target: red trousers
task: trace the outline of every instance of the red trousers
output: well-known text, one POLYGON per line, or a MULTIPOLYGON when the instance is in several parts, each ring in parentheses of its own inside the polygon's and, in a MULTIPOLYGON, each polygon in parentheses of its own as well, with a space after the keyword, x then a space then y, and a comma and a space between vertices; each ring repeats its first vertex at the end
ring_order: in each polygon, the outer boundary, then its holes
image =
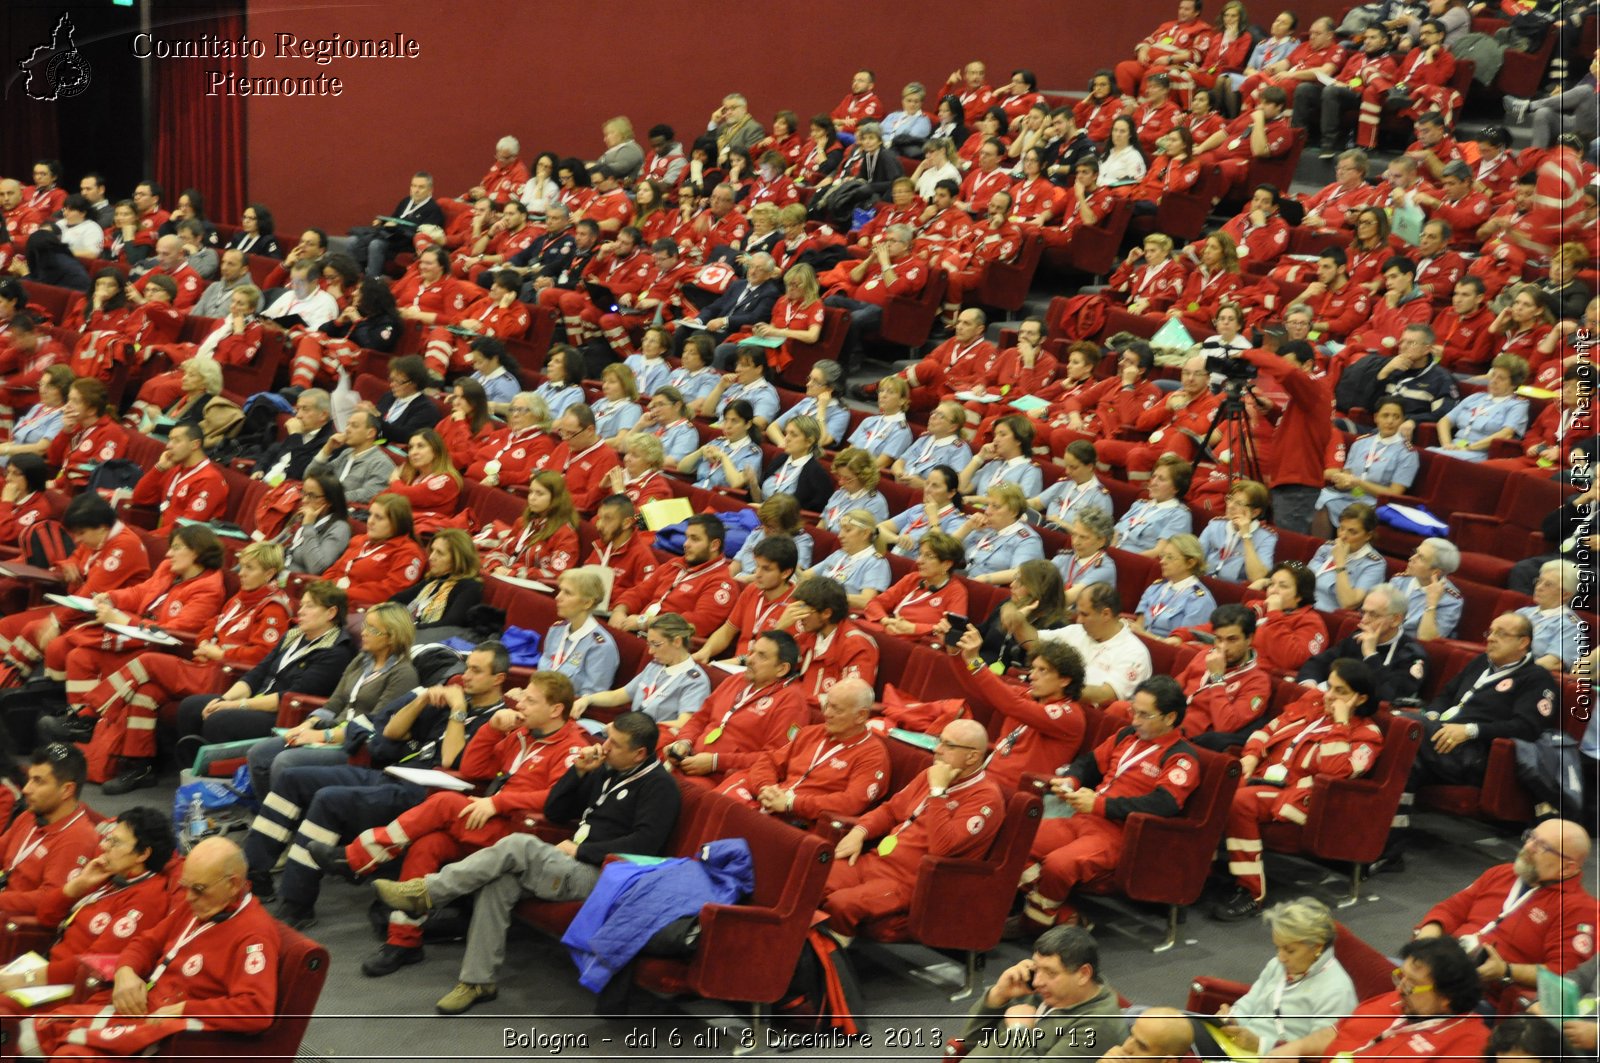
POLYGON ((330 337, 317 333, 306 333, 296 341, 291 365, 290 386, 305 388, 323 384, 331 384, 336 380, 338 369, 342 367, 353 373, 362 348, 347 339, 330 337))
POLYGON ((1075 886, 1114 872, 1122 852, 1124 837, 1122 825, 1097 815, 1075 815, 1064 819, 1050 819, 1043 822, 1032 846, 1030 855, 1037 865, 1025 872, 1024 881, 1033 884, 1027 899, 1026 914, 1031 919, 1048 927, 1074 913, 1064 903, 1075 886))
MULTIPOLYGON (((367 874, 404 854, 399 879, 406 880, 422 877, 495 842, 512 832, 512 824, 507 816, 495 816, 475 830, 469 830, 461 812, 473 799, 462 793, 441 790, 403 813, 387 826, 365 830, 345 848, 346 859, 358 873, 367 874)), ((400 947, 418 947, 423 941, 421 923, 399 912, 391 913, 387 942, 400 947)))
POLYGON ((48 670, 52 669, 64 676, 66 647, 60 638, 50 639, 46 621, 54 618, 59 628, 65 629, 79 622, 88 615, 77 610, 51 606, 31 609, 0 619, 0 664, 11 666, 19 680, 28 678, 42 665, 48 670))
POLYGON ((159 718, 170 719, 178 701, 187 696, 221 690, 223 677, 221 665, 193 661, 162 653, 145 652, 126 660, 85 695, 84 703, 102 717, 97 727, 118 731, 120 740, 117 754, 129 758, 154 758, 157 752, 156 729, 159 718))
POLYGON ((909 910, 915 886, 915 873, 907 876, 899 867, 880 858, 875 850, 867 849, 852 866, 848 861, 835 860, 828 875, 821 907, 828 915, 833 928, 843 935, 856 936, 862 924, 909 910))
POLYGON ((1275 808, 1284 791, 1279 787, 1243 785, 1237 789, 1232 800, 1225 830, 1225 846, 1228 864, 1227 869, 1239 886, 1249 891, 1259 901, 1265 897, 1264 868, 1260 824, 1281 819, 1275 808))
POLYGON ((182 369, 175 369, 150 377, 140 386, 137 397, 137 402, 153 407, 157 410, 163 410, 175 403, 183 394, 182 383, 182 369))
POLYGON ((104 682, 102 677, 111 675, 147 650, 143 644, 127 650, 114 650, 102 648, 100 642, 106 632, 99 625, 87 625, 71 630, 47 648, 47 670, 49 666, 49 658, 57 643, 66 644, 64 668, 67 700, 72 711, 76 712, 96 706, 91 696, 104 682))

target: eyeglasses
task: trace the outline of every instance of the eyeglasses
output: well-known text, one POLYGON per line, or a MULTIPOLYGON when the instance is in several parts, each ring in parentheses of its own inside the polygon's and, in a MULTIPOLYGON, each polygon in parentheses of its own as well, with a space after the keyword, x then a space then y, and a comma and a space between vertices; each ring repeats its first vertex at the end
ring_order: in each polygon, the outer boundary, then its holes
POLYGON ((180 882, 179 885, 190 897, 199 897, 204 895, 210 890, 224 880, 219 879, 203 885, 198 885, 180 882))
POLYGON ((1430 983, 1424 983, 1408 984, 1408 977, 1402 968, 1397 967, 1392 970, 1391 978, 1394 985, 1403 995, 1409 995, 1414 993, 1431 992, 1436 988, 1430 983))
POLYGON ((1536 856, 1542 853, 1547 853, 1562 860, 1567 859, 1562 852, 1536 836, 1535 831, 1531 829, 1524 832, 1521 837, 1521 843, 1523 848, 1531 850, 1531 854, 1536 856))
POLYGON ((974 752, 983 752, 981 749, 967 745, 950 742, 941 738, 937 741, 935 749, 955 749, 974 752))
POLYGON ((1166 714, 1157 711, 1135 710, 1130 713, 1132 718, 1138 720, 1155 720, 1166 714))

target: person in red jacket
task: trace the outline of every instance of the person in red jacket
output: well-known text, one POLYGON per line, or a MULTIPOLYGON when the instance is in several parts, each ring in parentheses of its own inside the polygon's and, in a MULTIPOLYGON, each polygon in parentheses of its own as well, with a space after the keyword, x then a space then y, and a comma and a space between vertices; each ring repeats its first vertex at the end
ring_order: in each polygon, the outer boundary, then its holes
POLYGON ((393 293, 402 320, 416 322, 424 326, 449 326, 463 319, 469 303, 480 297, 476 286, 454 280, 449 276, 450 254, 441 246, 432 246, 424 249, 417 256, 414 273, 410 273, 394 284, 393 293))
POLYGON ((105 385, 100 380, 80 378, 71 384, 64 409, 62 430, 51 442, 45 454, 46 463, 61 470, 51 485, 58 489, 76 490, 85 486, 94 467, 124 455, 128 440, 127 431, 114 420, 114 408, 105 385))
POLYGON ((720 684, 701 708, 679 730, 675 739, 661 748, 664 762, 691 783, 720 787, 733 772, 748 770, 765 751, 774 750, 793 740, 809 718, 805 698, 794 680, 800 661, 800 650, 792 636, 782 631, 770 630, 759 633, 751 643, 744 674, 720 684))
POLYGON ((200 522, 208 522, 221 516, 230 493, 220 471, 206 455, 199 429, 192 424, 182 423, 171 427, 166 446, 154 466, 145 472, 134 488, 131 501, 136 505, 155 506, 159 511, 157 531, 171 533, 180 518, 200 522))
POLYGON ((660 613, 675 612, 689 620, 700 637, 706 637, 730 615, 740 589, 730 572, 723 550, 726 531, 722 521, 712 514, 698 514, 688 519, 681 559, 658 567, 652 575, 620 595, 614 595, 610 625, 621 631, 641 632, 652 617, 660 613))
POLYGON ((1335 19, 1324 16, 1316 19, 1310 25, 1306 41, 1298 46, 1287 58, 1274 63, 1245 79, 1237 91, 1238 98, 1253 105, 1266 87, 1278 87, 1286 93, 1286 99, 1292 99, 1302 86, 1316 83, 1319 75, 1332 76, 1347 56, 1336 34, 1335 19))
POLYGON ((1318 255, 1316 279, 1303 290, 1296 301, 1309 307, 1312 313, 1311 329, 1323 337, 1341 341, 1367 318, 1369 298, 1365 288, 1350 282, 1347 271, 1347 259, 1343 248, 1329 247, 1318 255))
POLYGON ((803 728, 787 745, 763 751, 746 770, 731 775, 718 791, 797 825, 809 826, 827 816, 859 816, 887 795, 891 761, 883 739, 867 727, 874 698, 870 684, 854 678, 841 681, 821 701, 822 723, 803 728))
POLYGON ((415 537, 411 503, 401 495, 387 492, 372 499, 366 532, 354 537, 345 551, 322 575, 347 592, 350 608, 365 609, 416 583, 426 566, 426 557, 415 537))
POLYGON ((1460 254, 1450 250, 1452 230, 1448 222, 1436 218, 1423 225, 1420 241, 1415 252, 1416 274, 1414 284, 1433 305, 1440 306, 1449 301, 1455 282, 1464 274, 1467 264, 1460 254))
POLYGON ((1142 410, 1131 423, 1132 431, 1148 441, 1140 442, 1121 439, 1101 439, 1095 445, 1100 463, 1126 467, 1129 481, 1148 480, 1158 460, 1165 454, 1176 454, 1184 460, 1194 461, 1197 440, 1204 439, 1210 432, 1221 397, 1212 393, 1205 355, 1196 355, 1185 362, 1181 371, 1179 389, 1166 395, 1164 399, 1142 410))
POLYGON ((1403 96, 1400 114, 1415 118, 1428 109, 1436 109, 1442 113, 1446 124, 1450 124, 1461 97, 1448 86, 1456 71, 1456 60, 1444 44, 1445 28, 1436 19, 1427 19, 1418 30, 1418 43, 1399 60, 1393 76, 1373 76, 1362 88, 1356 139, 1358 145, 1369 150, 1376 147, 1385 102, 1403 96))
MULTIPOLYGON (((964 581, 954 576, 954 570, 965 567, 965 553, 961 541, 936 526, 923 533, 917 546, 916 569, 870 600, 864 612, 865 623, 892 636, 915 639, 926 637, 949 615, 968 616, 968 591, 964 581)), ((881 530, 898 528, 891 520, 879 525, 881 530)))
POLYGON ((996 194, 1010 189, 1012 182, 1010 173, 999 165, 1006 159, 1006 149, 1003 141, 997 137, 992 137, 983 142, 977 153, 976 163, 962 180, 956 204, 960 209, 975 217, 985 215, 990 201, 996 194))
POLYGON ((1131 97, 1124 97, 1124 111, 1132 118, 1138 134, 1138 142, 1146 154, 1152 154, 1158 140, 1177 125, 1181 113, 1177 103, 1172 100, 1172 82, 1167 74, 1157 73, 1145 79, 1146 94, 1136 104, 1131 97))
POLYGON ((1202 0, 1179 0, 1176 19, 1159 25, 1136 46, 1135 59, 1118 62, 1115 72, 1116 82, 1124 96, 1136 96, 1141 90, 1141 82, 1148 79, 1147 75, 1163 71, 1168 67, 1182 67, 1198 64, 1210 48, 1215 29, 1201 17, 1202 0))
POLYGON ((963 302, 983 285, 991 266, 1014 261, 1021 249, 1024 237, 1022 229, 1009 220, 1012 210, 1012 195, 1005 190, 994 194, 985 207, 985 222, 973 227, 962 242, 954 247, 947 246, 940 263, 947 273, 947 289, 942 308, 945 325, 953 327, 963 302))
POLYGON ((994 90, 986 81, 986 65, 981 61, 969 61, 961 70, 952 73, 940 91, 939 96, 955 95, 961 104, 966 124, 972 127, 980 116, 994 106, 994 90))
MULTIPOLYGON (((1240 743, 1250 734, 1272 700, 1272 678, 1256 650, 1257 618, 1248 606, 1230 602, 1215 609, 1207 626, 1215 640, 1208 651, 1194 655, 1177 678, 1189 699, 1181 732, 1197 746, 1221 751, 1240 743)), ((1114 718, 1123 715, 1112 706, 1106 706, 1106 715, 1114 718)))
POLYGON ((901 371, 900 375, 911 385, 912 405, 913 409, 930 409, 946 396, 977 382, 998 388, 1000 382, 992 376, 1000 354, 996 345, 985 338, 986 315, 980 308, 969 308, 958 313, 953 322, 954 334, 917 363, 901 371))
POLYGON ((468 201, 484 198, 499 202, 516 199, 529 179, 528 168, 520 157, 520 142, 514 137, 508 135, 500 138, 495 145, 494 160, 489 169, 476 185, 464 195, 468 201))
POLYGON ((708 665, 729 650, 731 659, 737 662, 745 656, 759 633, 778 628, 776 621, 784 615, 791 601, 794 588, 793 578, 798 562, 798 551, 793 539, 786 535, 763 536, 753 549, 753 578, 741 591, 727 620, 708 636, 701 648, 692 655, 700 665, 708 665))
MULTIPOLYGON (((461 755, 459 771, 463 778, 486 785, 481 797, 453 791, 437 791, 384 826, 367 829, 344 847, 314 842, 308 850, 323 869, 356 882, 379 871, 385 865, 404 857, 397 880, 419 878, 494 843, 519 828, 523 816, 542 812, 550 789, 594 740, 570 713, 577 695, 568 676, 555 671, 539 671, 530 676, 524 688, 506 692, 505 700, 514 707, 498 709, 473 735, 461 755)), ((385 944, 361 966, 368 977, 382 977, 423 959, 423 921, 391 910, 385 944)))
POLYGON ((13 557, 28 553, 24 540, 40 522, 55 518, 55 509, 45 491, 48 470, 41 457, 35 454, 18 454, 10 459, 5 470, 4 487, 0 489, 0 550, 13 557))
POLYGON ((1293 138, 1290 121, 1283 115, 1289 100, 1284 90, 1276 86, 1269 86, 1261 90, 1258 103, 1254 110, 1241 115, 1228 124, 1222 132, 1214 134, 1195 147, 1195 155, 1219 166, 1224 181, 1223 198, 1227 198, 1244 181, 1254 158, 1279 158, 1287 152, 1293 138))
POLYGON ((1232 236, 1235 242, 1237 254, 1241 262, 1259 270, 1273 266, 1288 248, 1290 228, 1279 212, 1281 196, 1277 188, 1269 183, 1256 186, 1250 200, 1241 212, 1223 225, 1222 230, 1232 236))
POLYGON ((1139 683, 1132 698, 1132 725, 1121 729, 1096 748, 1079 756, 1051 785, 1053 795, 1073 807, 1070 817, 1045 820, 1036 836, 1030 853, 1033 862, 1023 873, 1021 886, 1027 893, 1024 920, 1043 930, 1060 923, 1082 923, 1067 900, 1076 885, 1113 871, 1122 853, 1124 821, 1135 812, 1167 817, 1177 816, 1200 781, 1200 763, 1196 751, 1183 739, 1180 729, 1185 713, 1184 693, 1172 676, 1158 675, 1139 683))
POLYGON ((1440 311, 1433 321, 1433 328, 1441 351, 1440 362, 1454 373, 1469 373, 1487 370, 1493 334, 1488 330, 1496 317, 1495 312, 1485 305, 1485 284, 1479 276, 1469 274, 1461 276, 1453 287, 1450 306, 1440 311))
POLYGON ((1081 230, 1098 225, 1115 208, 1116 198, 1113 190, 1099 186, 1099 162, 1092 156, 1078 160, 1073 167, 1074 178, 1072 184, 1064 190, 1058 207, 1060 224, 1044 227, 1042 234, 1046 248, 1061 252, 1070 246, 1073 237, 1081 230))
POLYGON ((1026 689, 1006 682, 979 656, 984 634, 977 624, 968 624, 958 645, 964 667, 956 672, 967 696, 988 705, 995 715, 996 742, 986 764, 991 781, 1008 790, 1018 788, 1024 774, 1048 775, 1061 765, 1071 762, 1079 754, 1089 724, 1079 699, 1083 688, 1084 664, 1077 651, 1061 641, 1040 641, 1034 646, 1026 689))
POLYGON ((275 543, 251 543, 238 556, 239 592, 219 609, 215 617, 200 631, 191 660, 158 650, 142 653, 108 673, 82 698, 90 713, 84 720, 93 737, 91 751, 106 761, 107 774, 116 769, 117 776, 104 784, 107 795, 114 796, 155 783, 156 727, 159 713, 193 691, 221 689, 224 666, 243 672, 259 664, 278 644, 292 627, 290 600, 276 582, 284 564, 282 547, 275 543))
POLYGON ((134 938, 117 957, 114 983, 84 1003, 68 1005, 34 1022, 31 1038, 26 1031, 20 1040, 36 1054, 53 1058, 138 1054, 177 1033, 197 1031, 256 1034, 273 1024, 277 1012, 280 927, 249 891, 244 855, 230 839, 214 837, 202 840, 186 858, 180 882, 188 905, 176 905, 163 923, 134 938), (110 1007, 124 1021, 108 1021, 110 1007))
MULTIPOLYGON (((470 370, 469 354, 477 338, 520 339, 527 335, 532 321, 528 306, 517 298, 521 283, 515 271, 502 270, 493 272, 489 292, 465 308, 459 321, 447 326, 436 326, 428 331, 422 354, 431 372, 440 379, 470 370), (461 329, 472 334, 463 336, 461 329)), ((296 356, 296 375, 310 384, 315 372, 315 365, 296 356)), ((316 364, 326 365, 325 359, 316 364)))
POLYGON ((1487 997, 1498 1006, 1506 1002, 1507 991, 1536 992, 1540 967, 1563 974, 1594 958, 1596 925, 1600 925, 1600 904, 1583 887, 1583 872, 1590 854, 1590 840, 1581 823, 1550 817, 1524 833, 1522 847, 1513 862, 1490 867, 1469 886, 1438 903, 1423 916, 1413 932, 1419 939, 1446 936, 1459 940, 1476 966, 1487 997))
MULTIPOLYGON (((40 924, 60 933, 49 953, 47 967, 25 973, 0 974, 0 994, 31 986, 72 984, 77 978, 82 956, 94 953, 118 953, 139 932, 160 924, 175 898, 166 868, 175 850, 170 816, 152 807, 136 807, 121 814, 109 831, 100 838, 99 852, 72 877, 41 897, 35 916, 40 924)), ((0 1011, 14 1015, 28 1014, 29 1010, 6 997, 0 999, 0 1011)))
POLYGON ((875 685, 878 670, 879 648, 875 638, 849 617, 850 607, 844 586, 830 577, 814 576, 802 581, 795 589, 792 603, 776 624, 781 630, 794 630, 802 656, 798 669, 805 698, 812 707, 818 706, 823 695, 845 678, 858 678, 875 685))
POLYGON ((950 722, 941 732, 932 765, 882 805, 862 817, 837 843, 819 910, 828 917, 824 929, 847 946, 865 923, 890 917, 909 908, 924 856, 975 858, 986 853, 1005 816, 1004 794, 986 773, 987 733, 976 720, 963 719, 950 722))
POLYGON ((1315 353, 1306 341, 1286 341, 1275 354, 1258 348, 1247 351, 1241 356, 1275 379, 1290 398, 1276 429, 1272 451, 1273 467, 1267 471, 1271 490, 1274 521, 1279 528, 1308 535, 1316 501, 1324 479, 1323 460, 1332 431, 1333 395, 1327 382, 1311 375, 1315 365, 1315 353))
POLYGON ((629 302, 647 288, 651 278, 654 264, 650 254, 639 249, 642 234, 631 226, 618 231, 614 239, 603 244, 585 268, 583 279, 584 285, 596 285, 609 292, 610 305, 600 306, 586 286, 561 294, 557 304, 569 344, 579 345, 602 336, 602 314, 611 311, 627 295, 629 302))
POLYGON ((1304 209, 1301 226, 1327 232, 1353 227, 1355 212, 1373 202, 1378 195, 1378 189, 1365 181, 1371 167, 1367 153, 1359 149, 1351 149, 1340 153, 1335 163, 1335 180, 1310 197, 1297 197, 1304 209))
POLYGON ((1474 251, 1479 245, 1477 231, 1491 216, 1493 205, 1487 196, 1473 188, 1473 171, 1465 161, 1455 160, 1444 166, 1441 178, 1441 187, 1437 194, 1426 188, 1415 195, 1415 202, 1426 211, 1430 218, 1445 223, 1451 247, 1457 250, 1474 251))
POLYGON ((579 402, 569 407, 556 421, 554 431, 561 441, 551 452, 534 461, 535 470, 554 470, 564 477, 575 508, 584 513, 592 512, 602 498, 611 493, 609 473, 621 465, 617 454, 598 434, 592 409, 587 404, 579 402))
POLYGON ((406 499, 410 505, 415 526, 424 533, 435 531, 457 511, 464 482, 452 461, 448 447, 438 432, 432 428, 421 428, 413 432, 407 442, 407 459, 394 469, 386 492, 406 499))
POLYGON ((597 508, 594 523, 597 535, 589 555, 582 563, 612 569, 611 597, 615 598, 646 580, 653 574, 659 563, 651 545, 652 536, 640 527, 637 511, 633 503, 623 494, 607 496, 597 508))
POLYGON ((205 281, 188 262, 181 240, 174 234, 156 240, 155 266, 136 281, 128 284, 124 290, 129 302, 135 306, 143 305, 151 280, 157 276, 166 276, 174 282, 177 290, 172 302, 177 309, 186 314, 198 301, 206 285, 205 281))
POLYGON ((1167 396, 1149 377, 1154 365, 1154 352, 1148 343, 1134 342, 1124 348, 1119 356, 1116 373, 1089 385, 1074 396, 1065 399, 1060 408, 1067 418, 1067 425, 1052 430, 1049 442, 1053 453, 1063 453, 1070 443, 1080 439, 1093 443, 1114 437, 1122 425, 1133 425, 1143 412, 1157 405, 1167 396))
POLYGON ((855 72, 852 78, 850 91, 830 113, 836 129, 842 132, 853 132, 858 124, 865 121, 880 121, 887 112, 881 100, 875 92, 875 75, 871 70, 863 69, 855 72))
POLYGON ((176 368, 150 376, 139 388, 137 398, 130 412, 135 415, 157 417, 182 396, 184 390, 182 365, 194 357, 209 358, 223 366, 246 366, 255 361, 267 336, 262 320, 256 316, 261 307, 262 294, 254 285, 242 284, 231 293, 229 313, 201 343, 145 343, 140 348, 139 359, 146 362, 154 355, 162 355, 176 368))
MULTIPOLYGON (((86 763, 83 754, 71 744, 53 742, 38 747, 30 758, 22 793, 27 813, 14 819, 0 839, 0 866, 6 870, 0 889, 0 915, 34 915, 44 899, 57 891, 96 855, 99 839, 88 808, 81 801, 81 791, 86 781, 86 763)), ((5 800, 9 806, 16 800, 8 790, 5 800)))
POLYGON ((831 290, 825 300, 825 305, 849 310, 851 321, 843 349, 847 354, 859 349, 861 337, 876 332, 881 324, 884 306, 897 295, 913 296, 921 291, 929 275, 929 269, 926 263, 910 254, 914 232, 910 226, 897 225, 889 227, 874 254, 862 260, 849 270, 846 279, 831 290))

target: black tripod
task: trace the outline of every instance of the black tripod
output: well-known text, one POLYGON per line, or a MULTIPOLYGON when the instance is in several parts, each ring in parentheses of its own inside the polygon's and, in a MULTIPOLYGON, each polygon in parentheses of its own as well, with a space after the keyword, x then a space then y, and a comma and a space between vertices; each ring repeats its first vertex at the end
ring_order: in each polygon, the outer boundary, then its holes
MULTIPOLYGON (((1211 440, 1217 436, 1219 428, 1232 428, 1237 441, 1232 455, 1230 479, 1249 479, 1265 483, 1244 397, 1251 389, 1247 383, 1230 379, 1223 383, 1222 400, 1212 421, 1204 436, 1196 441, 1198 453, 1221 467, 1224 463, 1211 446, 1211 440)), ((1225 431, 1221 438, 1229 438, 1225 431)))

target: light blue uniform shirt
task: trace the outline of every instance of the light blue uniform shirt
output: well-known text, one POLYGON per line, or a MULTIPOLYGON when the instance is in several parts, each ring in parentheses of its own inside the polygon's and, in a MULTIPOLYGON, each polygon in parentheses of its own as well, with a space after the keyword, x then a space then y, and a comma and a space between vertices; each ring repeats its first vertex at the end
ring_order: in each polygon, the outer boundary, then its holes
POLYGON ((815 574, 833 579, 844 585, 848 593, 858 593, 869 587, 885 591, 893 581, 888 562, 870 547, 853 556, 838 549, 818 565, 815 574))
POLYGON ((558 621, 551 626, 543 641, 538 669, 559 672, 568 676, 580 697, 612 689, 619 664, 619 652, 612 634, 591 617, 576 631, 570 631, 565 621, 558 621))
POLYGON ((544 400, 549 411, 552 421, 560 417, 568 408, 585 400, 585 394, 581 386, 575 384, 559 385, 553 382, 547 381, 538 386, 534 393, 544 400))
MULTIPOLYGON (((1529 418, 1529 405, 1527 400, 1515 395, 1495 398, 1485 393, 1475 393, 1464 398, 1441 420, 1450 422, 1453 441, 1461 443, 1476 443, 1508 427, 1512 428, 1519 439, 1527 430, 1529 418)), ((1473 451, 1440 446, 1429 448, 1432 452, 1458 459, 1479 462, 1488 459, 1488 450, 1473 451)))
MULTIPOLYGON (((730 449, 727 440, 719 440, 707 445, 713 448, 727 450, 734 465, 744 473, 748 483, 759 480, 762 455, 761 449, 749 436, 730 449)), ((696 468, 698 475, 696 486, 708 489, 728 486, 722 463, 708 455, 702 455, 696 468)))
MULTIPOLYGON (((1445 586, 1436 608, 1436 623, 1439 638, 1453 638, 1459 622, 1463 605, 1463 598, 1460 591, 1448 578, 1440 577, 1445 586)), ((1391 581, 1394 586, 1407 596, 1408 603, 1403 631, 1416 638, 1420 621, 1426 609, 1427 602, 1424 588, 1413 577, 1401 575, 1391 581)))
POLYGON ((1114 528, 1114 540, 1118 548, 1132 552, 1141 552, 1155 547, 1161 540, 1192 531, 1192 516, 1188 508, 1175 499, 1157 503, 1144 498, 1133 503, 1114 528))
MULTIPOLYGON (((848 429, 850 410, 836 400, 830 403, 826 419, 826 428, 834 446, 840 445, 848 429)), ((813 397, 806 396, 770 423, 781 430, 796 416, 804 415, 816 417, 817 402, 813 397)))
POLYGON ((957 434, 940 440, 928 433, 913 441, 903 456, 906 474, 925 478, 929 471, 939 465, 947 465, 959 473, 971 461, 973 453, 969 445, 957 434))
MULTIPOLYGON (((923 506, 918 504, 891 518, 901 540, 892 552, 909 557, 916 557, 922 539, 931 529, 929 518, 923 506)), ((953 504, 948 504, 939 516, 937 523, 940 530, 952 535, 965 521, 965 515, 953 504)))
POLYGON ((1044 490, 1040 497, 1042 519, 1049 525, 1065 531, 1070 531, 1071 524, 1087 510, 1101 510, 1108 518, 1114 514, 1113 501, 1107 488, 1096 476, 1080 486, 1069 478, 1063 478, 1044 490))
POLYGON ((1007 460, 995 459, 980 467, 973 479, 971 494, 978 495, 986 493, 990 486, 1000 482, 1009 482, 1018 484, 1027 499, 1040 495, 1043 483, 1042 470, 1026 455, 1007 460))
POLYGON ((1534 605, 1516 610, 1517 614, 1526 617, 1533 626, 1532 652, 1535 658, 1550 655, 1559 657, 1565 670, 1570 671, 1584 650, 1585 639, 1581 627, 1583 623, 1571 609, 1564 606, 1545 611, 1534 605))
POLYGON ((652 396, 657 389, 670 383, 674 368, 663 358, 648 360, 641 354, 635 353, 625 358, 624 363, 635 375, 640 396, 652 396))
MULTIPOLYGON (((1337 578, 1332 555, 1333 545, 1330 541, 1319 548, 1308 565, 1314 575, 1316 585, 1315 608, 1327 612, 1334 612, 1341 609, 1336 590, 1337 578)), ((1347 559, 1347 576, 1352 587, 1367 591, 1383 582, 1387 571, 1386 561, 1369 544, 1347 559)))
MULTIPOLYGON (((767 535, 765 529, 758 526, 748 535, 734 559, 738 566, 741 574, 749 574, 755 571, 754 549, 767 535)), ((803 530, 792 537, 797 553, 796 571, 803 571, 811 568, 814 549, 814 542, 809 533, 803 530)))
POLYGON ((663 427, 658 431, 652 430, 652 434, 656 434, 661 441, 665 455, 675 460, 679 460, 700 447, 699 433, 692 423, 686 420, 677 424, 663 427))
POLYGON ((630 429, 638 422, 643 412, 639 404, 625 399, 616 401, 602 398, 592 404, 592 411, 595 415, 596 429, 601 439, 608 439, 620 432, 630 429))
POLYGON ((504 368, 498 370, 492 375, 487 377, 479 372, 472 373, 470 378, 476 381, 483 387, 488 401, 492 403, 509 403, 522 388, 516 377, 504 368))
POLYGON ((1043 543, 1037 532, 1020 519, 1002 529, 979 529, 968 534, 964 542, 968 577, 974 577, 1012 569, 1026 561, 1043 558, 1043 543))
POLYGON ((668 722, 686 713, 696 712, 710 695, 711 686, 705 670, 691 658, 667 668, 652 659, 624 688, 632 710, 646 713, 658 722, 668 722))
POLYGON ((1102 551, 1081 562, 1073 553, 1057 554, 1051 561, 1061 573, 1065 588, 1080 587, 1100 582, 1115 588, 1117 572, 1115 562, 1106 552, 1102 551))
MULTIPOLYGON (((1247 582, 1243 544, 1227 518, 1216 518, 1209 522, 1199 537, 1208 563, 1208 574, 1216 578, 1236 582, 1247 582)), ((1262 563, 1270 570, 1273 566, 1278 535, 1271 527, 1258 522, 1250 534, 1250 539, 1262 563)))
POLYGON ((724 392, 716 409, 719 420, 729 403, 739 399, 744 399, 750 403, 755 417, 769 423, 778 415, 780 408, 780 398, 774 387, 762 378, 749 384, 732 384, 724 392))
POLYGON ((711 394, 720 378, 720 374, 714 369, 705 367, 692 373, 686 369, 680 367, 672 371, 668 382, 680 392, 686 403, 692 403, 711 394))
POLYGON ((1177 629, 1206 623, 1218 605, 1209 589, 1195 577, 1191 576, 1174 583, 1159 579, 1146 588, 1137 605, 1135 612, 1145 618, 1145 633, 1158 638, 1167 636, 1177 629))
POLYGON ((866 491, 852 496, 841 487, 831 495, 822 512, 820 524, 829 530, 838 533, 843 516, 852 509, 861 508, 869 510, 873 515, 875 522, 880 523, 889 519, 888 502, 879 491, 866 491))
POLYGON ((912 444, 913 436, 904 414, 890 416, 874 415, 863 420, 849 436, 848 444, 865 449, 876 458, 887 457, 894 459, 902 457, 912 444))
MULTIPOLYGON (((1384 484, 1401 483, 1408 489, 1415 482, 1419 469, 1419 458, 1414 448, 1397 434, 1384 441, 1375 434, 1369 434, 1358 438, 1350 444, 1342 468, 1363 480, 1384 484)), ((1368 494, 1358 495, 1325 486, 1316 500, 1316 509, 1326 508, 1332 525, 1337 526, 1342 513, 1350 504, 1363 499, 1369 502, 1379 501, 1368 494)))

